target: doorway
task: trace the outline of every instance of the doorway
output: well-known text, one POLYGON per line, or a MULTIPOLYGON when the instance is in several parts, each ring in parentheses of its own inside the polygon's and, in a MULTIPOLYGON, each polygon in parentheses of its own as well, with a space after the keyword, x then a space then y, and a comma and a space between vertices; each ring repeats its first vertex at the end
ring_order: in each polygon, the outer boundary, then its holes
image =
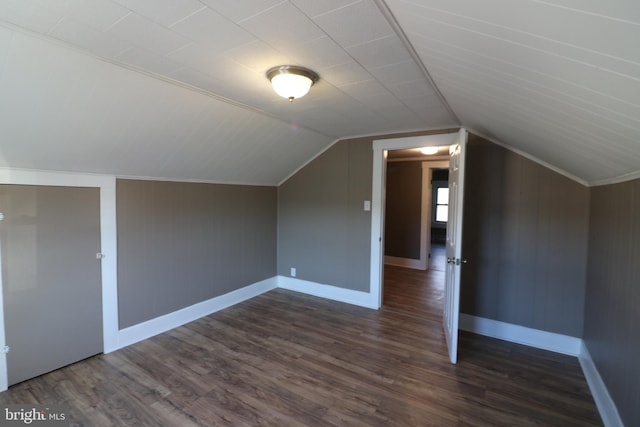
POLYGON ((382 307, 383 290, 384 242, 384 221, 386 193, 384 184, 386 175, 386 167, 390 151, 400 150, 415 149, 429 146, 434 147, 454 145, 458 139, 459 131, 454 133, 440 134, 379 140, 374 141, 373 175, 371 213, 371 232, 370 293, 373 307, 382 307))
POLYGON ((448 155, 449 147, 440 147, 439 153, 422 156, 419 149, 390 150, 387 157, 386 194, 384 203, 385 222, 382 306, 404 311, 438 322, 443 318, 446 257, 446 235, 448 195, 448 155))
POLYGON ((389 150, 412 148, 446 146, 450 147, 449 153, 450 169, 450 183, 446 248, 447 265, 445 275, 443 325, 451 363, 455 364, 457 360, 457 351, 460 289, 460 267, 465 261, 462 257, 462 237, 464 190, 464 179, 467 133, 462 127, 457 133, 392 139, 374 141, 371 230, 371 246, 370 297, 378 309, 382 304, 383 292, 384 212, 385 190, 384 181, 389 150))

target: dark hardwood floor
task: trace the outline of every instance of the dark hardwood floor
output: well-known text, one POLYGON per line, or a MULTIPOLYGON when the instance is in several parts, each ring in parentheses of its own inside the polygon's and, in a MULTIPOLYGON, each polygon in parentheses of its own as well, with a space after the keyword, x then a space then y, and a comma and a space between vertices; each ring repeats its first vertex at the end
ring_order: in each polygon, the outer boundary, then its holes
POLYGON ((574 358, 462 332, 458 365, 449 364, 441 326, 442 270, 435 266, 427 273, 395 267, 386 267, 384 308, 374 311, 279 289, 113 353, 97 356, 12 387, 0 396, 0 404, 18 403, 67 404, 73 418, 85 426, 416 426, 591 426, 602 425, 578 363, 574 358))

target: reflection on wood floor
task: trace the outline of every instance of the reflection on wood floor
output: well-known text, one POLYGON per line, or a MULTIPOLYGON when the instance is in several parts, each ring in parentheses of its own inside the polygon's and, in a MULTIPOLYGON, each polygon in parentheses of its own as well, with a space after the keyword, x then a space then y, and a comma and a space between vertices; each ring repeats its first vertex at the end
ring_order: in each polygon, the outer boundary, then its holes
POLYGON ((0 395, 0 403, 67 403, 74 418, 86 426, 415 426, 587 426, 602 425, 576 359, 463 332, 458 366, 449 364, 442 331, 442 269, 431 268, 428 273, 388 266, 385 275, 385 305, 379 312, 278 289, 111 354, 97 356, 15 386, 0 395))

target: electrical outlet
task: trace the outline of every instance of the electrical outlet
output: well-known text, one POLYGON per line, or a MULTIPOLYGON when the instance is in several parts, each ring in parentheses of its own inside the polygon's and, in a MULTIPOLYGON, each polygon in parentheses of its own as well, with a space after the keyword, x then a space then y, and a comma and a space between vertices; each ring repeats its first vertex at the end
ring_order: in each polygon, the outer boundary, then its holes
POLYGON ((290 273, 291 277, 296 277, 297 271, 296 273, 296 269, 297 268, 293 267, 290 269, 290 273))

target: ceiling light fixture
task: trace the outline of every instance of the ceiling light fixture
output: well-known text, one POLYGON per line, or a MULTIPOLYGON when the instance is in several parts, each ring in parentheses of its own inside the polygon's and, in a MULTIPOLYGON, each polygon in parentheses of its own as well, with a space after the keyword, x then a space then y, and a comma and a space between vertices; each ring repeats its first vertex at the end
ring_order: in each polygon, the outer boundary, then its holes
POLYGON ((291 65, 283 65, 271 68, 266 73, 267 78, 271 81, 274 91, 280 96, 289 100, 290 102, 305 95, 313 84, 319 80, 319 75, 313 71, 303 67, 291 65))
POLYGON ((437 153, 438 153, 439 150, 438 147, 432 146, 428 147, 424 147, 420 149, 421 153, 425 155, 433 155, 437 153))

